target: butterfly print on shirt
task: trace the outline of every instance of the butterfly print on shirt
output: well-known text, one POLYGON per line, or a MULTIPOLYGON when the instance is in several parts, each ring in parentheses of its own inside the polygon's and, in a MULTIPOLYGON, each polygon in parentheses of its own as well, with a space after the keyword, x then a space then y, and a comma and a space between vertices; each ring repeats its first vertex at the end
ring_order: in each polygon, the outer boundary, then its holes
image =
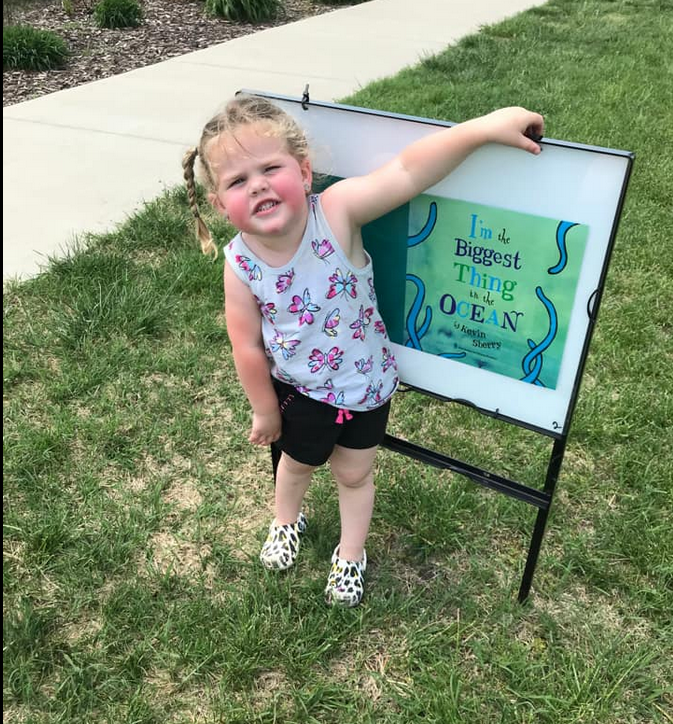
POLYGON ((374 286, 373 277, 368 277, 367 282, 369 287, 369 291, 368 295, 373 304, 376 304, 376 294, 374 286))
POLYGON ((338 334, 337 328, 340 322, 340 311, 338 307, 327 314, 322 330, 326 335, 332 338, 336 337, 338 334))
POLYGON ((364 396, 359 402, 359 404, 367 404, 367 406, 374 406, 381 402, 381 391, 383 387, 383 381, 378 379, 377 383, 370 383, 368 386, 364 396))
POLYGON ((337 296, 344 296, 348 295, 352 298, 356 298, 357 294, 356 285, 357 279, 354 274, 348 272, 345 276, 338 267, 335 272, 329 276, 330 286, 326 298, 331 299, 337 296))
POLYGON ((366 329, 369 325, 371 321, 371 318, 374 312, 374 308, 369 306, 366 310, 362 304, 360 307, 358 319, 349 325, 351 329, 355 330, 352 336, 355 339, 365 340, 366 333, 366 329))
POLYGON ((275 284, 276 292, 280 294, 284 292, 291 287, 295 276, 295 272, 293 268, 282 274, 278 275, 277 280, 275 284))
POLYGON ((314 323, 314 313, 320 310, 320 306, 312 303, 308 288, 306 288, 303 293, 302 298, 297 295, 293 296, 292 301, 287 310, 294 314, 299 314, 299 325, 307 324, 310 325, 314 323))
POLYGON ((388 348, 384 347, 382 349, 382 369, 384 373, 391 367, 395 366, 396 362, 395 358, 391 351, 388 348))
POLYGON ((324 398, 321 398, 321 401, 325 402, 334 406, 343 407, 345 403, 344 391, 342 389, 335 397, 335 394, 331 392, 327 394, 324 398))
POLYGON ((326 261, 328 257, 334 253, 334 249, 332 245, 328 239, 323 239, 321 242, 316 239, 311 242, 312 249, 314 254, 321 260, 326 261))
POLYGON ((250 281, 261 280, 262 278, 262 272, 260 268, 257 264, 250 262, 252 261, 249 257, 241 255, 235 255, 235 259, 237 264, 242 270, 246 272, 250 281))
POLYGON ((372 371, 373 367, 373 357, 371 354, 367 359, 363 358, 356 360, 354 364, 357 370, 360 374, 366 375, 372 371))
POLYGON ((261 314, 273 325, 275 316, 278 312, 274 303, 264 303, 260 298, 255 295, 253 295, 257 303, 261 313, 261 314))
POLYGON ((317 348, 313 349, 309 359, 308 365, 311 373, 316 374, 321 371, 324 367, 328 367, 337 372, 343 360, 343 351, 334 345, 328 352, 323 352, 317 348))
POLYGON ((273 354, 280 351, 284 359, 288 360, 296 354, 296 347, 300 344, 300 340, 292 339, 277 330, 274 336, 270 343, 270 348, 273 354))

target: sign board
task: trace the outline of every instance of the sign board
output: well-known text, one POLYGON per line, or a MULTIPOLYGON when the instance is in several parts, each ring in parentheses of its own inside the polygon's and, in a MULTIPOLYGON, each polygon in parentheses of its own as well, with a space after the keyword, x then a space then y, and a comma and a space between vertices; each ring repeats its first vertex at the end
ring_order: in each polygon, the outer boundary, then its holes
MULTIPOLYGON (((363 229, 364 244, 373 258, 377 294, 399 366, 401 380, 416 389, 473 406, 482 411, 558 438, 567 434, 610 257, 633 157, 632 153, 545 139, 542 154, 536 157, 514 148, 491 144, 476 151, 449 176, 417 198, 363 229)), ((331 180, 368 173, 389 160, 411 142, 452 124, 340 105, 319 103, 249 91, 272 99, 300 122, 314 152, 314 170, 331 180)))

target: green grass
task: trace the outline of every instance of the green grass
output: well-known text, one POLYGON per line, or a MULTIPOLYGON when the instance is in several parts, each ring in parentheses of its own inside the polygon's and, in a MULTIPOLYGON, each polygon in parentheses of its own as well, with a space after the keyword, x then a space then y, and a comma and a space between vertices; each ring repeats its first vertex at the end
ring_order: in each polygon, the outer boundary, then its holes
MULTIPOLYGON (((672 625, 673 348, 670 317, 673 306, 673 81, 673 9, 667 0, 558 0, 483 31, 394 78, 367 87, 345 102, 416 115, 459 121, 512 102, 545 112, 550 137, 631 150, 637 157, 557 494, 529 605, 515 603, 534 509, 384 450, 380 455, 377 504, 368 549, 371 561, 366 602, 356 611, 329 610, 321 603, 329 556, 338 535, 336 497, 329 476, 321 471, 309 493, 311 523, 296 571, 275 577, 255 561, 268 516, 272 488, 267 455, 244 442, 249 411, 236 379, 222 316, 221 265, 202 257, 191 236, 191 218, 182 189, 150 203, 116 232, 84 240, 80 248, 32 280, 6 287, 4 295, 4 721, 37 724, 220 722, 231 724, 301 723, 666 724, 673 721, 672 625)), ((549 450, 546 438, 486 419, 466 409, 402 394, 395 400, 392 430, 479 465, 539 484, 549 450)), ((231 231, 218 223, 221 240, 231 231)))

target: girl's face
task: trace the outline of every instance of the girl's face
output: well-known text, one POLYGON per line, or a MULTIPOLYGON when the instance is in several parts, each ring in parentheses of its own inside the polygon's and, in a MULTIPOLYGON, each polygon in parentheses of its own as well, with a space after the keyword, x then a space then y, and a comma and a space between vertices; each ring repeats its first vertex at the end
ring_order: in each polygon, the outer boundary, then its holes
POLYGON ((234 226, 241 231, 260 239, 302 235, 307 215, 306 194, 311 182, 311 169, 309 160, 299 162, 289 153, 283 140, 272 136, 264 135, 260 126, 242 126, 234 135, 225 134, 213 139, 207 147, 208 158, 217 181, 217 192, 209 194, 209 199, 219 212, 226 215, 234 226))

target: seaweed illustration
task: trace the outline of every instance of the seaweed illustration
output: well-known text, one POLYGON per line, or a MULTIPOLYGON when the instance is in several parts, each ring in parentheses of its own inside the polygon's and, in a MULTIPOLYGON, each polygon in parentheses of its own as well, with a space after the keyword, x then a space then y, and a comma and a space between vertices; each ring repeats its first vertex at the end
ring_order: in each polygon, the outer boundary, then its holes
MULTIPOLYGON (((415 297, 406 318, 406 329, 408 336, 405 346, 422 351, 422 345, 421 340, 429 330, 433 316, 432 309, 429 305, 424 307, 426 292, 425 284, 421 278, 412 274, 406 274, 406 280, 414 285, 416 290, 415 297), (419 321, 422 313, 423 319, 419 321)), ((407 246, 411 248, 424 242, 430 237, 437 221, 437 204, 433 201, 430 205, 426 222, 418 233, 408 237, 407 246)), ((455 353, 444 352, 437 355, 446 358, 460 358, 465 356, 465 352, 455 353)))
POLYGON ((545 295, 541 287, 539 285, 536 289, 536 295, 545 307, 549 317, 549 328, 547 333, 543 340, 537 345, 533 340, 528 339, 528 345, 531 349, 524 357, 522 361, 522 366, 525 376, 521 378, 522 381, 531 383, 540 386, 545 386, 539 378, 543 364, 543 353, 552 343, 558 331, 558 318, 555 307, 552 303, 545 295))
MULTIPOLYGON (((540 377, 543 364, 543 354, 552 343, 558 331, 558 315, 552 302, 547 297, 539 285, 536 289, 536 295, 545 307, 549 318, 549 326, 548 331, 543 340, 538 345, 531 339, 527 340, 530 350, 524 357, 522 361, 522 368, 525 374, 520 380, 540 386, 545 386, 540 377)), ((568 255, 566 238, 569 230, 578 225, 574 222, 560 221, 556 230, 555 239, 559 252, 559 261, 547 270, 549 275, 558 275, 566 269, 568 261, 568 255)))

